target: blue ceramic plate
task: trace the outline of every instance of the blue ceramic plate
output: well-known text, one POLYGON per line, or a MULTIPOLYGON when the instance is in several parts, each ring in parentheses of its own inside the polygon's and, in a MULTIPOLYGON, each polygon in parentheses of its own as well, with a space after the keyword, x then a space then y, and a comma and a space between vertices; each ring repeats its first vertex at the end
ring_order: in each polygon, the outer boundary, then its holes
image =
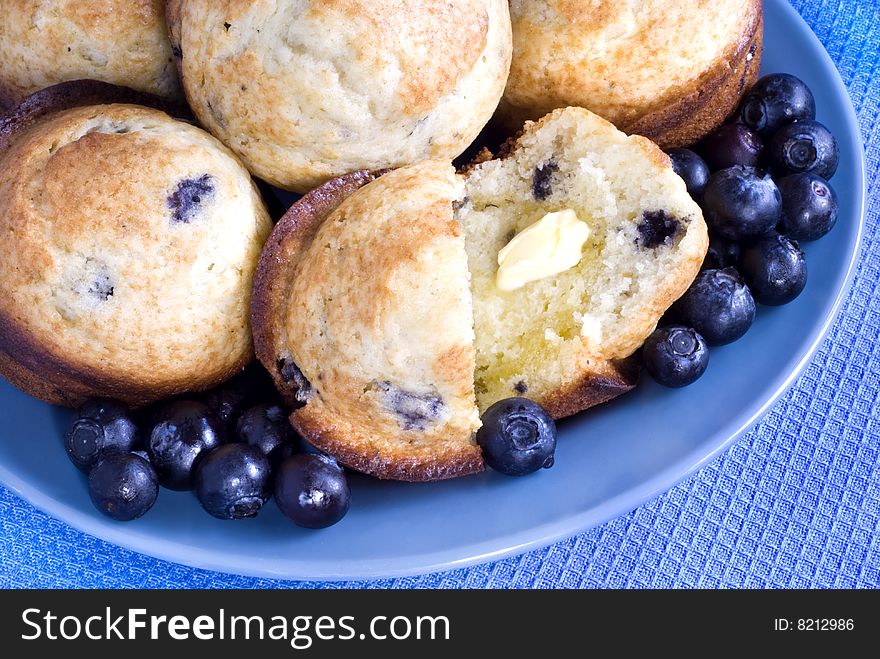
POLYGON ((67 460, 60 439, 70 413, 41 404, 0 381, 0 481, 38 507, 83 531, 137 551, 197 567, 260 576, 325 580, 405 575, 453 568, 495 559, 552 543, 633 509, 707 463, 751 427, 798 376, 825 335, 847 291, 859 249, 864 200, 863 154, 857 121, 846 90, 831 60, 809 28, 785 0, 765 0, 766 16, 764 72, 787 71, 804 79, 815 92, 819 115, 841 142, 841 164, 833 183, 840 197, 841 211, 837 227, 825 239, 806 246, 810 277, 806 290, 795 302, 783 308, 761 308, 754 326, 742 341, 713 351, 708 371, 697 384, 682 390, 662 389, 648 379, 635 391, 606 406, 561 423, 556 467, 520 480, 490 473, 449 482, 413 485, 354 477, 351 513, 338 525, 318 532, 299 529, 285 520, 271 503, 254 521, 224 522, 209 517, 190 494, 162 491, 155 508, 143 519, 127 524, 111 522, 92 509, 83 477, 67 460))

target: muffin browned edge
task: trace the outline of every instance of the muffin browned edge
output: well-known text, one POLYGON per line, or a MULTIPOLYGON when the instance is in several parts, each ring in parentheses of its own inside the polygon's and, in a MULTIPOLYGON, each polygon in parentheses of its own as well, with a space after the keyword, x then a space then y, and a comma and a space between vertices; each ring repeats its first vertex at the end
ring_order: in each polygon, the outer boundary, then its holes
MULTIPOLYGON (((386 172, 370 172, 361 170, 334 179, 305 195, 289 209, 275 227, 261 254, 254 280, 254 290, 251 302, 251 322, 257 358, 271 374, 278 389, 288 404, 296 404, 294 393, 281 376, 278 361, 284 351, 282 323, 294 272, 293 265, 311 242, 323 221, 348 197, 363 186, 377 179, 386 172)), ((380 478, 407 481, 429 481, 453 478, 482 471, 484 464, 478 447, 468 454, 460 454, 452 458, 447 455, 434 460, 401 455, 381 455, 353 449, 342 425, 317 423, 300 409, 294 410, 290 417, 292 426, 314 446, 332 455, 348 467, 380 478)))
POLYGON ((250 308, 252 328, 256 355, 272 377, 278 390, 288 405, 296 404, 295 394, 281 375, 277 361, 283 349, 282 325, 286 300, 292 283, 293 267, 303 248, 308 245, 322 223, 343 201, 357 190, 382 175, 361 170, 333 179, 302 197, 289 208, 275 226, 262 250, 255 273, 250 308))
POLYGON ((173 103, 154 95, 125 87, 94 80, 76 80, 57 84, 35 92, 27 97, 0 117, 0 151, 5 150, 16 134, 51 114, 69 109, 91 105, 122 103, 140 105, 160 110, 180 120, 192 122, 194 118, 186 105, 173 103))
MULTIPOLYGON (((78 367, 60 354, 54 354, 38 344, 28 332, 0 309, 0 374, 23 391, 48 403, 74 407, 93 395, 116 398, 137 407, 179 392, 176 387, 161 388, 146 387, 134 379, 113 377, 78 367)), ((156 108, 185 120, 190 118, 189 112, 156 96, 107 83, 89 80, 81 80, 61 83, 34 93, 0 119, 0 158, 20 132, 58 112, 77 107, 114 103, 131 103, 156 108)), ((243 368, 247 363, 237 364, 213 384, 218 384, 243 368)))
POLYGON ((586 372, 577 380, 553 391, 537 401, 555 420, 576 414, 611 400, 632 390, 639 383, 640 369, 638 358, 634 355, 625 359, 606 362, 607 368, 600 371, 586 372))
POLYGON ((673 100, 662 98, 656 104, 657 109, 649 112, 632 122, 620 126, 626 133, 643 135, 654 141, 663 149, 682 147, 692 145, 720 126, 736 109, 743 95, 757 80, 763 49, 763 0, 753 0, 748 12, 749 22, 742 38, 727 51, 712 68, 694 83, 692 91, 673 100))

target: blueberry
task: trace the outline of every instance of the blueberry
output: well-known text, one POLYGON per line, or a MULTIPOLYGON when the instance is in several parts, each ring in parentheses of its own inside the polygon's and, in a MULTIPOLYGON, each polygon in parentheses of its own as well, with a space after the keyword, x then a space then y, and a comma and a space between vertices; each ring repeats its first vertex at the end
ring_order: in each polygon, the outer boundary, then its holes
POLYGON ((397 416, 398 422, 403 429, 425 431, 429 425, 437 421, 447 408, 442 398, 434 393, 416 392, 404 390, 388 381, 377 381, 372 384, 381 394, 381 400, 384 407, 397 416))
POLYGON ((776 234, 762 238, 745 247, 742 252, 740 267, 740 271, 756 301, 766 305, 783 305, 795 299, 804 289, 807 278, 807 270, 804 255, 797 243, 787 237, 776 234))
POLYGON ((302 454, 293 456, 282 462, 276 474, 274 490, 275 500, 281 512, 299 526, 310 528, 325 528, 338 522, 348 511, 350 504, 350 490, 346 475, 340 466, 332 458, 322 455, 302 454))
POLYGON ((214 178, 208 173, 196 179, 185 179, 181 180, 166 200, 166 206, 171 212, 171 221, 176 224, 188 223, 197 217, 203 205, 212 200, 215 192, 214 178))
POLYGON ((513 397, 496 402, 486 410, 482 417, 482 426, 477 433, 476 440, 482 451, 485 462, 496 471, 515 476, 525 475, 553 465, 557 434, 555 422, 543 408, 532 400, 520 397, 513 397))
POLYGON ((552 194, 553 188, 553 178, 559 168, 557 163, 553 159, 538 165, 533 172, 532 189, 533 196, 540 201, 544 201, 552 194))
POLYGON ((227 436, 232 435, 235 430, 236 423, 243 410, 247 407, 249 400, 246 392, 237 388, 223 385, 203 394, 202 399, 212 412, 227 436))
POLYGON ((768 137, 785 125, 792 122, 815 119, 816 107, 812 92, 802 80, 790 74, 770 74, 761 78, 744 98, 740 107, 740 117, 744 124, 764 137, 768 137))
POLYGON ((288 358, 282 358, 277 361, 276 366, 282 380, 288 387, 292 394, 295 403, 301 406, 307 403, 314 394, 314 389, 311 384, 293 360, 288 358))
POLYGON ((680 220, 666 211, 661 209, 644 211, 637 224, 637 236, 636 241, 639 246, 649 249, 655 249, 665 245, 667 246, 673 244, 673 240, 682 233, 682 224, 680 220))
POLYGON ((838 215, 838 200, 834 190, 822 177, 809 173, 788 175, 777 182, 782 198, 782 217, 778 227, 779 231, 796 240, 805 241, 815 240, 827 234, 835 225, 838 215))
MULTIPOLYGON (((274 477, 274 470, 284 461, 290 457, 299 453, 304 452, 300 441, 292 444, 288 443, 284 443, 277 448, 270 457, 270 464, 272 467, 274 477)), ((324 454, 314 449, 312 452, 324 454)))
POLYGON ((740 252, 740 248, 739 243, 726 240, 716 236, 711 236, 707 253, 702 266, 703 270, 712 269, 723 269, 729 267, 736 267, 738 263, 740 252))
POLYGON ((138 427, 126 405, 118 401, 107 399, 90 399, 79 408, 65 436, 65 445, 69 458, 80 469, 87 472, 104 454, 115 452, 130 452, 139 446, 140 436, 138 427))
POLYGON ((764 148, 764 144, 759 135, 741 124, 724 124, 706 137, 701 146, 701 150, 706 163, 713 172, 725 169, 737 165, 752 167, 757 167, 761 165, 764 148))
POLYGON ((776 185, 771 177, 754 168, 735 166, 716 173, 711 177, 704 192, 703 207, 705 217, 714 234, 731 241, 739 241, 743 239, 768 233, 774 229, 781 216, 781 195, 776 185))
POLYGON ((150 463, 134 453, 113 453, 102 458, 90 472, 88 480, 89 493, 94 506, 104 514, 119 521, 129 521, 142 516, 153 506, 158 494, 158 485, 156 473, 150 463))
POLYGON ((222 434, 221 425, 209 408, 204 403, 188 400, 182 400, 167 404, 157 412, 150 434, 147 446, 147 450, 162 485, 172 490, 187 490, 192 488, 193 476, 199 460, 206 454, 222 443, 222 434))
POLYGON ((667 152, 672 162, 673 169, 677 175, 683 179, 692 198, 698 201, 702 198, 703 192, 710 175, 709 169, 705 161, 693 151, 678 147, 667 152))
POLYGON ((261 365, 255 362, 222 385, 204 394, 203 401, 210 407, 228 435, 232 435, 235 431, 236 423, 240 415, 248 406, 261 402, 278 402, 280 398, 269 375, 261 365))
POLYGON ((268 459, 258 447, 245 444, 237 443, 223 445, 211 451, 199 462, 195 476, 195 493, 204 509, 213 516, 222 519, 239 519, 255 517, 270 495, 271 466, 268 459))
POLYGON ((696 330, 710 346, 722 345, 735 341, 745 334, 753 322, 756 309, 755 302, 749 290, 735 269, 726 268, 721 270, 705 270, 699 273, 690 288, 674 305, 677 316, 683 324, 696 330))
POLYGON ((813 173, 827 180, 831 179, 837 170, 839 162, 839 148, 836 140, 827 128, 817 121, 806 120, 784 126, 773 135, 769 148, 769 158, 775 175, 779 177, 805 172, 813 173))
POLYGON ((297 436, 289 422, 287 414, 279 405, 271 405, 262 403, 254 406, 245 411, 238 420, 237 429, 237 434, 240 440, 258 448, 274 464, 280 463, 281 459, 290 455, 293 451, 292 447, 297 443, 297 436))
POLYGON ((645 342, 642 353, 644 362, 647 369, 659 384, 669 387, 683 387, 696 381, 704 372, 708 364, 709 354, 707 344, 701 335, 692 329, 682 326, 675 325, 656 329, 645 342))

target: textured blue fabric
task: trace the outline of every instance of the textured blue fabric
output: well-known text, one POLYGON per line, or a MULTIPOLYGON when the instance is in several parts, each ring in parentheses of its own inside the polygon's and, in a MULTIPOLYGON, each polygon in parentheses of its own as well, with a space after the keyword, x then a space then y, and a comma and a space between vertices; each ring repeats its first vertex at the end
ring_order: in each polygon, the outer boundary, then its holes
POLYGON ((867 153, 869 196, 865 250, 851 294, 833 330, 800 380, 756 428, 719 459, 665 495, 608 524, 548 548, 488 565, 439 574, 358 584, 295 584, 253 579, 187 568, 126 551, 78 532, 36 510, 0 487, 0 586, 9 587, 341 587, 831 587, 880 587, 880 417, 877 398, 880 393, 880 254, 877 249, 880 206, 880 8, 875 0, 792 0, 795 6, 819 37, 839 67, 858 113, 867 153))

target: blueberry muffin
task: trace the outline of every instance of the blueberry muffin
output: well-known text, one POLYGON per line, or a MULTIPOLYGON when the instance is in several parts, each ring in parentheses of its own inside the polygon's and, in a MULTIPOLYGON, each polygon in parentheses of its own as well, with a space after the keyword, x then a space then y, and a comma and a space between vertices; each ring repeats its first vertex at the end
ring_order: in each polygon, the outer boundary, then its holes
POLYGON ((290 418, 295 428, 309 441, 354 468, 386 479, 429 480, 452 477, 482 470, 482 458, 473 436, 480 423, 474 395, 474 338, 463 231, 452 215, 452 201, 460 196, 461 182, 448 162, 431 161, 389 172, 373 183, 374 176, 361 171, 335 180, 307 195, 282 218, 265 247, 255 280, 252 314, 256 351, 289 403, 299 405, 290 418))
POLYGON ((0 36, 0 108, 14 106, 32 92, 61 82, 82 79, 94 79, 125 86, 179 102, 183 99, 164 17, 164 0, 4 0, 0 36))
POLYGON ((99 94, 89 83, 70 83, 42 91, 0 121, 0 304, 0 374, 25 391, 48 402, 73 406, 92 396, 112 397, 138 406, 184 391, 207 389, 241 369, 253 357, 248 312, 249 291, 260 250, 272 225, 247 171, 231 153, 209 134, 155 109, 112 101, 133 98, 129 90, 99 94))
POLYGON ((330 182, 297 202, 275 228, 261 257, 252 300, 252 321, 257 355, 289 402, 299 406, 290 417, 293 425, 309 441, 354 468, 383 478, 429 480, 466 474, 481 468, 480 454, 473 440, 480 412, 502 398, 522 395, 536 400, 558 419, 627 392, 637 382, 638 370, 632 357, 672 302, 684 293, 700 268, 709 241, 702 215, 663 151, 643 137, 628 137, 586 109, 568 108, 529 125, 502 157, 477 164, 464 174, 456 174, 448 162, 429 161, 381 175, 358 172, 330 182))
POLYGON ((254 174, 277 186, 301 192, 352 170, 394 167, 432 158, 452 159, 465 150, 493 114, 507 79, 512 48, 508 4, 505 0, 301 0, 258 1, 169 0, 168 21, 186 95, 201 124, 236 152, 254 174))
POLYGON ((514 47, 510 77, 497 115, 502 124, 519 127, 524 119, 535 119, 556 108, 572 105, 586 107, 614 123, 623 131, 647 136, 664 148, 689 145, 715 129, 735 109, 744 91, 755 82, 762 52, 763 15, 762 0, 510 0, 514 47))
POLYGON ((566 416, 625 392, 635 384, 637 373, 629 358, 651 333, 667 308, 687 290, 700 268, 708 247, 707 229, 700 208, 689 195, 684 182, 674 173, 668 156, 646 138, 626 135, 601 118, 581 108, 566 108, 528 125, 504 157, 480 164, 470 171, 456 215, 463 226, 471 280, 476 338, 476 395, 481 411, 501 398, 522 394, 542 404, 555 418, 566 416), (588 230, 575 266, 509 290, 500 287, 498 253, 519 234, 552 213, 571 212, 588 230))

